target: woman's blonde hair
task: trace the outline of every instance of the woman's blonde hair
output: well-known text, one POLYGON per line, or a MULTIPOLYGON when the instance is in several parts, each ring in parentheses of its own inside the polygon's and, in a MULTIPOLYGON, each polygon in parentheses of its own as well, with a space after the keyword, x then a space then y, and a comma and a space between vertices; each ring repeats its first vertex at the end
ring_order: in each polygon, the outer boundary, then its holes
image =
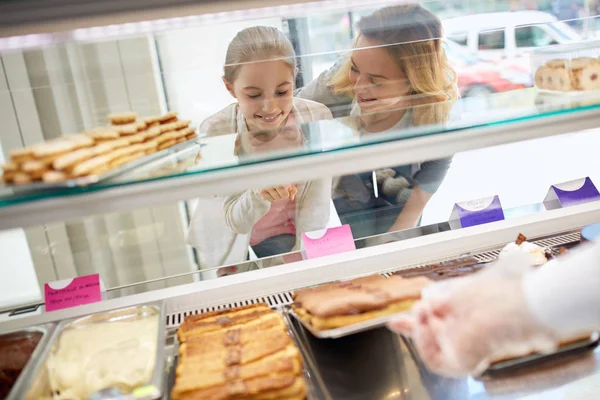
MULTIPOLYGON (((440 20, 432 13, 421 6, 410 4, 383 8, 361 19, 357 26, 358 34, 356 44, 362 36, 384 47, 396 61, 406 76, 412 90, 408 99, 413 111, 412 119, 415 126, 445 122, 449 119, 449 115, 453 102, 458 96, 455 71, 449 64, 442 46, 442 26, 440 20)), ((352 61, 348 60, 338 72, 334 75, 330 84, 336 93, 354 97, 353 85, 349 76, 352 61)))
POLYGON ((237 34, 228 46, 224 69, 224 77, 232 84, 238 76, 240 69, 245 63, 266 61, 279 59, 289 64, 294 72, 297 66, 296 55, 293 46, 284 33, 274 27, 258 26, 243 29, 237 34))

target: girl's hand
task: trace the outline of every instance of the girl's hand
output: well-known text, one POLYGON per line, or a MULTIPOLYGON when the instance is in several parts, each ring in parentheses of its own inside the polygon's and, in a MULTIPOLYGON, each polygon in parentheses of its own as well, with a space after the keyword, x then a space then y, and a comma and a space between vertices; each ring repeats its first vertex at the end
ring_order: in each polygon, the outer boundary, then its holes
POLYGON ((260 195, 263 199, 272 203, 275 202, 289 199, 293 201, 295 200, 297 193, 297 187, 294 185, 287 185, 285 186, 279 186, 271 188, 262 189, 260 192, 260 195))

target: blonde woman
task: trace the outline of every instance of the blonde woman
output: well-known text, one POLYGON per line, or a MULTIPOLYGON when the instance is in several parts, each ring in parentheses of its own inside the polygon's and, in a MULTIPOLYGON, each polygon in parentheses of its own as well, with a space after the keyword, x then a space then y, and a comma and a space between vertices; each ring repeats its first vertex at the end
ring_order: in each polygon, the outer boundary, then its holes
MULTIPOLYGON (((349 56, 339 61, 335 66, 299 92, 297 96, 322 102, 334 108, 345 103, 350 104, 348 123, 362 135, 406 129, 410 127, 446 123, 450 117, 450 111, 457 96, 456 75, 448 63, 442 45, 442 25, 437 17, 419 5, 413 4, 384 8, 360 20, 354 49, 349 56)), ((334 201, 342 222, 351 224, 355 239, 415 227, 419 222, 424 208, 443 180, 450 165, 451 158, 395 167, 377 172, 376 183, 371 172, 340 178, 334 193, 334 201)))
MULTIPOLYGON (((211 136, 237 133, 235 155, 244 155, 248 153, 271 152, 301 146, 304 137, 303 124, 321 119, 331 119, 331 114, 325 106, 316 102, 293 97, 294 85, 297 72, 296 57, 292 44, 282 32, 272 27, 257 26, 241 30, 228 46, 223 79, 226 88, 236 101, 201 124, 200 131, 211 136)), ((291 183, 286 185, 244 191, 230 196, 201 200, 192 219, 188 242, 198 250, 201 268, 215 268, 226 264, 244 262, 247 258, 250 244, 258 257, 266 257, 291 251, 299 248, 299 238, 303 232, 325 228, 329 218, 331 185, 331 179, 325 178, 316 181, 291 183)), ((227 272, 234 272, 235 268, 228 268, 227 272)))

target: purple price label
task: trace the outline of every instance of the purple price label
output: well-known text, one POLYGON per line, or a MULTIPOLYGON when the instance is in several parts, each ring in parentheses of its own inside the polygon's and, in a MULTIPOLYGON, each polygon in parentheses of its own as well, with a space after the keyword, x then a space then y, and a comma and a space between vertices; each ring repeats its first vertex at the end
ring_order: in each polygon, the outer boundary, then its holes
POLYGON ((454 210, 452 215, 454 219, 458 219, 462 228, 474 226, 503 220, 505 219, 504 212, 499 197, 497 195, 492 198, 487 198, 455 204, 454 210))
POLYGON ((547 195, 547 201, 558 200, 561 207, 567 207, 600 199, 600 193, 590 178, 586 177, 581 186, 581 180, 569 182, 558 185, 552 185, 550 190, 554 195, 552 197, 552 193, 549 193, 550 199, 547 195))

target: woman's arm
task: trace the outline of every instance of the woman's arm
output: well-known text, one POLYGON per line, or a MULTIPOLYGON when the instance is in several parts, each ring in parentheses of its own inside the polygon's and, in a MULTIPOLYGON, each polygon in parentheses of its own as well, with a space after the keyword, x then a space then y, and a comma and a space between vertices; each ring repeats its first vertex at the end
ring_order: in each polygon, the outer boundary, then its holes
POLYGON ((261 218, 267 214, 270 209, 270 202, 261 197, 260 190, 247 190, 247 191, 229 196, 225 199, 223 206, 225 217, 225 222, 230 229, 239 234, 249 234, 254 226, 261 218))
POLYGON ((423 190, 418 187, 414 187, 405 205, 394 223, 387 232, 395 232, 416 227, 426 205, 433 195, 423 190))
POLYGON ((452 161, 451 157, 423 163, 420 170, 412 180, 414 186, 410 195, 405 205, 392 226, 388 231, 391 232, 408 229, 416 227, 426 205, 433 195, 438 189, 445 177, 452 161))

